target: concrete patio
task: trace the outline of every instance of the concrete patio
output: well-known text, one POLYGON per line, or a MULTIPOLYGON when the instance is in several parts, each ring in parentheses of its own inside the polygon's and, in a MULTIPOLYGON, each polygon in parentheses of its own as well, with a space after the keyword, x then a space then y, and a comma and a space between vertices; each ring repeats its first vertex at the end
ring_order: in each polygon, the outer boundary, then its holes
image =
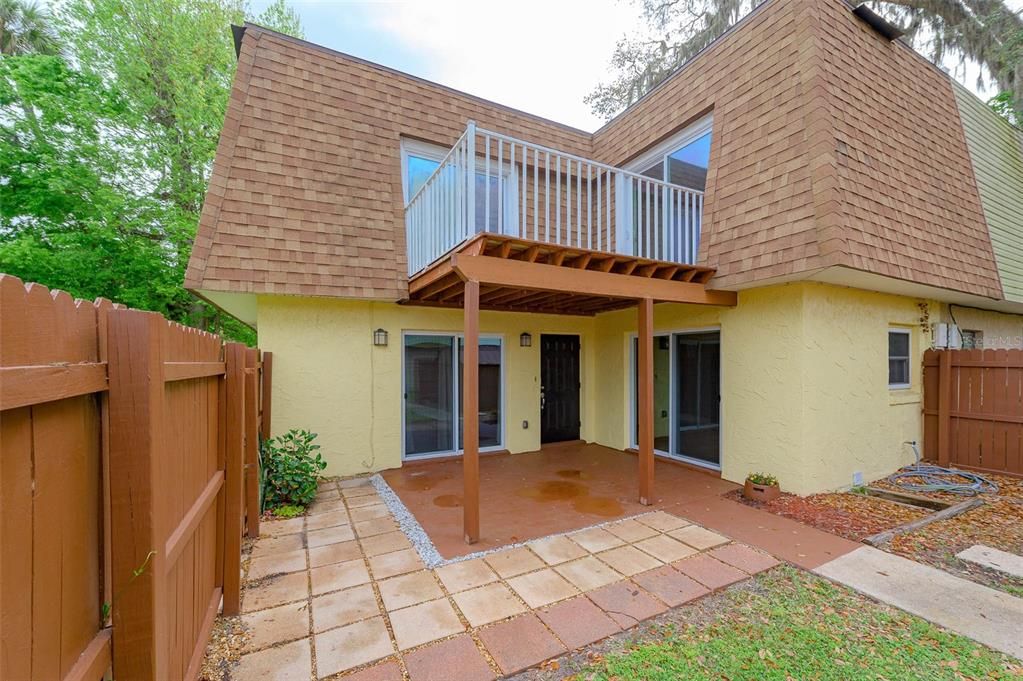
POLYGON ((478 557, 427 568, 371 482, 364 478, 323 484, 317 501, 306 517, 266 523, 248 562, 242 603, 243 621, 251 634, 242 657, 230 676, 237 681, 273 679, 283 681, 334 678, 360 680, 491 679, 518 671, 606 637, 653 616, 778 564, 776 558, 665 511, 654 511, 497 550, 478 557))

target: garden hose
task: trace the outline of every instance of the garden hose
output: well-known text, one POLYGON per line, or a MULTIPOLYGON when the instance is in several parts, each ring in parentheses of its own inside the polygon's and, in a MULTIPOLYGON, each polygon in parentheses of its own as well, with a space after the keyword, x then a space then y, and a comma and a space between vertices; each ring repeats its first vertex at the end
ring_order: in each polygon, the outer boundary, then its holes
POLYGON ((889 482, 905 490, 913 492, 945 492, 962 496, 975 496, 982 493, 997 493, 999 489, 997 484, 980 475, 966 471, 931 465, 921 464, 919 451, 915 440, 904 443, 912 447, 916 457, 916 463, 899 471, 886 478, 889 482))

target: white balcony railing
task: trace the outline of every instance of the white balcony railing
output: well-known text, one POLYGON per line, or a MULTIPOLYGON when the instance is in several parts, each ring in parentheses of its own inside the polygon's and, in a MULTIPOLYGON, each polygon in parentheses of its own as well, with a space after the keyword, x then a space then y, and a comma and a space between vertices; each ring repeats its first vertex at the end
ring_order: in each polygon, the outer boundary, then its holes
POLYGON ((473 121, 429 178, 409 200, 405 209, 409 275, 418 273, 461 242, 483 231, 567 246, 694 265, 698 253, 704 193, 477 127, 473 121))

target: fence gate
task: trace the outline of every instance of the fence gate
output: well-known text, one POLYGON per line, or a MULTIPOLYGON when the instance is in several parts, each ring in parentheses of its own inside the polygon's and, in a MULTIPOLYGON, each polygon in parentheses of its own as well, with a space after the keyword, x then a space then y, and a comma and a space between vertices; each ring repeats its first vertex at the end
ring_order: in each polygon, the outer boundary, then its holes
POLYGON ((941 464, 990 472, 1023 475, 1023 350, 928 350, 924 356, 924 458, 937 461, 941 464))

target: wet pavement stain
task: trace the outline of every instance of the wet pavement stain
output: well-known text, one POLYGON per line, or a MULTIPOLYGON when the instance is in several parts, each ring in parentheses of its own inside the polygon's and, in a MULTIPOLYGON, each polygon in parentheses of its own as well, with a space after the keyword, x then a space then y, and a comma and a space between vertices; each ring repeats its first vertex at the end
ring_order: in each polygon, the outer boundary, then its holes
POLYGON ((589 479, 589 474, 577 469, 566 469, 562 470, 558 470, 556 473, 559 477, 573 479, 578 479, 582 480, 589 479))
POLYGON ((623 515, 624 510, 620 502, 614 498, 604 497, 594 497, 586 496, 572 500, 572 506, 577 511, 607 517, 617 517, 623 515))
POLYGON ((462 496, 455 494, 447 494, 438 496, 433 499, 434 505, 445 508, 454 508, 462 506, 462 496))
POLYGON ((534 487, 528 487, 522 488, 516 492, 520 496, 531 498, 541 502, 561 501, 588 495, 588 487, 579 483, 568 480, 547 480, 539 483, 534 487))
POLYGON ((437 484, 444 480, 449 479, 445 476, 435 476, 425 472, 411 473, 401 479, 397 485, 400 489, 412 491, 427 491, 434 488, 437 484))

